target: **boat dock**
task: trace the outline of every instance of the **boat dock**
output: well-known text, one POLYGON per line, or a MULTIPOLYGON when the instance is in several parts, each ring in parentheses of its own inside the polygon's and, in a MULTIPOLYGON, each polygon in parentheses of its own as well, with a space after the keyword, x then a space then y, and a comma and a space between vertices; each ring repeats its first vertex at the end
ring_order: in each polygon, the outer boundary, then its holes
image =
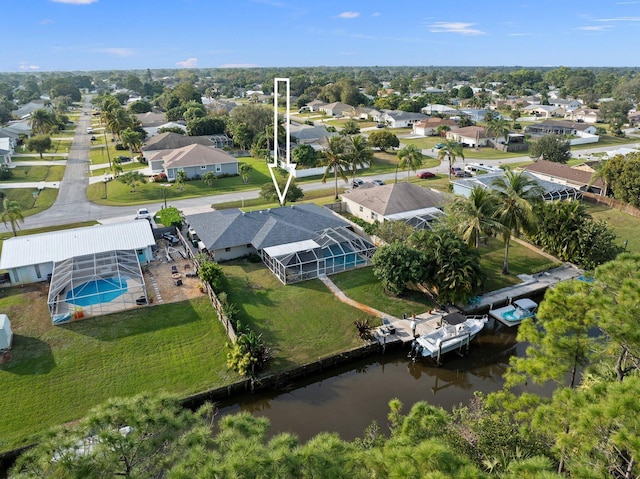
POLYGON ((544 272, 531 275, 524 274, 517 276, 523 281, 520 284, 500 289, 477 297, 468 305, 464 308, 464 312, 468 314, 478 314, 494 309, 494 307, 506 305, 517 299, 534 296, 540 296, 550 287, 560 282, 578 278, 585 272, 569 262, 564 265, 544 272))
MULTIPOLYGON (((435 309, 419 314, 398 318, 357 302, 345 295, 328 277, 323 275, 319 278, 333 293, 339 300, 369 313, 382 319, 383 325, 375 329, 373 333, 376 340, 382 345, 400 342, 404 344, 412 342, 414 338, 411 328, 411 321, 415 318, 416 324, 415 334, 422 336, 436 329, 441 326, 443 317, 451 312, 435 309)), ((569 262, 557 268, 532 275, 519 275, 522 283, 485 294, 474 299, 473 304, 467 305, 462 312, 468 315, 475 315, 484 314, 495 307, 508 304, 512 301, 520 298, 541 295, 547 288, 560 282, 580 277, 584 272, 569 262)))

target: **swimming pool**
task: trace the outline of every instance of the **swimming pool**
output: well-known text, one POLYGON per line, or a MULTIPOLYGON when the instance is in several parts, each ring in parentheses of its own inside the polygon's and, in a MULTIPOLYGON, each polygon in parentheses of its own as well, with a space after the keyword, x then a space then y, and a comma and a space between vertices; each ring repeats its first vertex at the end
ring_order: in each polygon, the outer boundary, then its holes
POLYGON ((66 302, 80 306, 89 306, 112 301, 127 292, 127 279, 123 277, 119 276, 110 278, 103 278, 87 282, 80 285, 67 292, 66 298, 66 302))

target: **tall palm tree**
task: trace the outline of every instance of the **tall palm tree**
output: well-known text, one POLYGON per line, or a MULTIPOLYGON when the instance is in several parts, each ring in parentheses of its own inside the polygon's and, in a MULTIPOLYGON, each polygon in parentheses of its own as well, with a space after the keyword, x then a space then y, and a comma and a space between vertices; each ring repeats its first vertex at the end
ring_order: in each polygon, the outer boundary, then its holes
POLYGON ((502 230, 501 225, 495 218, 496 211, 498 207, 498 197, 490 190, 480 186, 476 186, 472 190, 469 198, 461 197, 456 197, 451 206, 451 211, 455 224, 454 228, 462 237, 469 247, 473 246, 478 249, 481 236, 492 236, 502 230))
POLYGON ((532 177, 526 176, 521 172, 507 170, 502 176, 493 180, 493 186, 497 189, 500 201, 496 213, 496 218, 503 227, 502 233, 505 246, 504 263, 502 273, 509 274, 509 266, 508 261, 510 240, 512 235, 517 237, 523 232, 532 232, 535 228, 536 220, 532 205, 541 200, 543 190, 532 177))
POLYGON ((373 159, 373 151, 371 150, 365 137, 361 135, 354 135, 349 138, 347 153, 347 160, 349 161, 352 171, 352 185, 356 175, 357 169, 358 167, 363 168, 372 163, 373 159))
POLYGON ((111 111, 107 116, 107 126, 116 137, 121 140, 121 132, 127 128, 132 126, 131 118, 124 109, 120 108, 111 111))
POLYGON ((500 117, 492 119, 488 124, 487 129, 487 134, 492 135, 496 138, 496 144, 498 137, 503 136, 506 144, 508 139, 508 135, 510 131, 509 124, 508 120, 500 117))
POLYGON ((47 109, 41 108, 33 111, 30 116, 29 123, 33 133, 42 135, 48 132, 56 123, 56 119, 52 112, 47 109))
POLYGON ((129 128, 125 128, 121 134, 121 138, 123 146, 128 147, 130 152, 130 156, 133 158, 133 153, 134 149, 137 153, 140 153, 140 149, 143 143, 142 139, 142 135, 138 132, 129 128))
POLYGON ((449 165, 449 178, 451 178, 451 169, 452 165, 458 157, 462 158, 464 161, 464 155, 463 148, 462 144, 451 140, 444 140, 443 145, 438 152, 438 159, 441 163, 445 157, 448 159, 449 165))
POLYGON ((10 223, 12 231, 14 236, 17 236, 17 229, 19 229, 18 222, 24 222, 24 218, 19 203, 16 201, 5 198, 2 203, 3 209, 0 216, 5 226, 10 223))
POLYGON ((409 181, 410 170, 416 171, 424 164, 424 157, 420 148, 412 144, 410 144, 398 151, 397 155, 398 161, 398 166, 407 171, 407 181, 409 181))
POLYGON ((328 147, 323 153, 324 158, 322 163, 326 168, 321 182, 326 182, 333 168, 335 187, 335 200, 338 200, 338 184, 337 180, 339 174, 346 182, 348 180, 345 174, 350 165, 346 157, 346 153, 347 145, 344 137, 339 135, 334 135, 328 139, 328 147))

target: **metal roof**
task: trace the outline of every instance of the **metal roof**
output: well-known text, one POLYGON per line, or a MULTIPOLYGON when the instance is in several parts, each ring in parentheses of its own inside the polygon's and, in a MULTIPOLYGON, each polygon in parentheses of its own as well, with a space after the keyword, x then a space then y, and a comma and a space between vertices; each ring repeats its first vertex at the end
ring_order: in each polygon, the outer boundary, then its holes
POLYGON ((145 220, 137 220, 129 222, 86 227, 10 238, 4 241, 0 261, 0 269, 7 269, 59 261, 78 256, 116 250, 126 250, 141 249, 155 244, 152 230, 149 222, 145 220))
POLYGON ((305 251, 321 247, 320 245, 313 240, 304 240, 302 241, 285 244, 264 248, 265 253, 272 257, 276 257, 297 252, 305 251))

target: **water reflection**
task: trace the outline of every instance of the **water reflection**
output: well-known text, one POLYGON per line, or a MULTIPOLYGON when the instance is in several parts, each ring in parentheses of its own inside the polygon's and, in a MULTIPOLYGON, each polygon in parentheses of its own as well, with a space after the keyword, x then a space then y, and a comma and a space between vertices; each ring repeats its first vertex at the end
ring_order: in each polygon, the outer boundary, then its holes
POLYGON ((446 356, 443 366, 438 367, 428 362, 413 362, 407 358, 407 349, 367 358, 296 383, 285 389, 240 397, 230 404, 221 404, 221 414, 245 411, 271 419, 271 433, 288 432, 296 433, 301 440, 307 440, 322 431, 336 431, 345 439, 350 440, 361 435, 373 419, 383 427, 387 424, 388 402, 395 397, 405 403, 405 411, 416 401, 425 401, 449 410, 460 403, 467 403, 477 390, 486 393, 500 389, 504 382, 502 378, 511 356, 524 354, 526 346, 515 341, 517 330, 489 324, 472 344, 469 354, 464 359, 452 353, 446 356))

